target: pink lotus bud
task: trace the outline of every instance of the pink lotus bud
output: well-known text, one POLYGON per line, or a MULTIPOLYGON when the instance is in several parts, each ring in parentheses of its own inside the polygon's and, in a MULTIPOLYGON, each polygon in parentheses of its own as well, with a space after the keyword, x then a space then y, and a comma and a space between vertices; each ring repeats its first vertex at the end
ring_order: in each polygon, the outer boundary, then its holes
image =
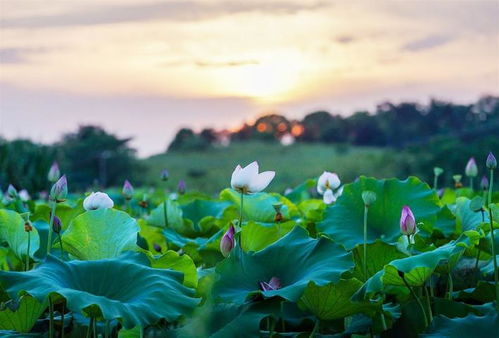
POLYGON ((128 200, 132 199, 134 193, 134 189, 131 183, 127 180, 125 180, 122 190, 122 194, 126 200, 128 200))
POLYGON ((474 158, 475 157, 471 157, 467 163, 466 167, 465 168, 465 172, 466 176, 471 177, 476 177, 478 173, 478 170, 476 162, 474 158))
POLYGON ((489 152, 489 153, 486 160, 486 167, 489 169, 495 169, 497 166, 497 161, 495 157, 492 152, 489 152))
POLYGON ((156 243, 154 243, 153 246, 154 250, 159 253, 161 253, 162 250, 160 245, 156 243))
POLYGON ((480 185, 481 189, 486 190, 488 189, 489 185, 489 181, 487 177, 485 176, 483 176, 480 182, 480 185))
POLYGON ((268 291, 277 290, 281 288, 281 283, 280 279, 276 277, 272 277, 268 283, 266 282, 259 282, 260 288, 263 291, 268 291))
POLYGON ((416 221, 412 211, 409 206, 404 206, 402 209, 400 221, 400 230, 403 235, 413 235, 416 231, 416 221))
POLYGON ((186 184, 184 180, 181 180, 178 182, 177 189, 178 194, 182 195, 185 194, 186 190, 186 184))
POLYGON ((160 176, 162 181, 167 181, 169 178, 169 174, 168 170, 165 169, 161 171, 160 176))
POLYGON ((57 202, 63 202, 65 199, 68 193, 67 180, 65 175, 63 175, 52 187, 50 193, 50 199, 57 202))
POLYGON ((52 227, 54 232, 57 234, 59 234, 61 232, 62 228, 62 223, 59 217, 55 216, 54 215, 53 225, 52 227))
POLYGON ((229 229, 227 231, 223 236, 220 242, 220 250, 223 256, 226 257, 229 255, 230 251, 234 248, 235 242, 234 236, 235 234, 235 229, 233 225, 230 225, 229 229))
POLYGON ((54 161, 49 170, 47 177, 49 182, 53 183, 57 181, 60 177, 60 170, 58 165, 57 162, 54 161))

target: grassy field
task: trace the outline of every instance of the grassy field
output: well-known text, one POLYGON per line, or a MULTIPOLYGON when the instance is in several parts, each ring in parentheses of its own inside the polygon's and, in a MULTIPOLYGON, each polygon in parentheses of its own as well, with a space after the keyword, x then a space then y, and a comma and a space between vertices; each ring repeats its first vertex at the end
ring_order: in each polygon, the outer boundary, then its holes
POLYGON ((274 191, 284 191, 287 187, 291 187, 299 184, 308 178, 316 177, 326 170, 336 172, 344 182, 351 181, 361 174, 380 178, 398 176, 402 173, 402 155, 391 150, 368 147, 358 147, 336 146, 320 144, 296 144, 289 146, 284 146, 277 144, 252 142, 254 143, 234 143, 228 147, 211 149, 203 152, 185 152, 177 153, 173 152, 154 156, 144 160, 147 173, 145 180, 146 184, 157 185, 159 181, 159 173, 164 167, 169 170, 171 177, 169 184, 173 189, 178 181, 183 178, 186 182, 188 189, 194 189, 212 193, 229 186, 231 173, 237 164, 245 165, 255 160, 259 161, 261 171, 270 170, 276 171, 276 177, 269 188, 274 191))

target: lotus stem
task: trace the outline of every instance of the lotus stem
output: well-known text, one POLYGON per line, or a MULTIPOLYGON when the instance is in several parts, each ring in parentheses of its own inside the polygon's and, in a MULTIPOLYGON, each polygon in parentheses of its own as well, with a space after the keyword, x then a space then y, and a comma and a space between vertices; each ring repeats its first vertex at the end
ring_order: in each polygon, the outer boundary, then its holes
POLYGON ((284 302, 281 302, 280 306, 281 318, 281 328, 284 333, 286 331, 285 326, 284 309, 284 302))
POLYGON ((64 330, 64 316, 65 308, 65 304, 63 301, 62 305, 61 318, 61 332, 60 337, 63 338, 64 338, 65 333, 64 330))
POLYGON ((473 177, 471 177, 469 178, 470 182, 470 188, 473 193, 474 190, 473 177))
POLYGON ((167 208, 168 198, 167 191, 166 193, 165 191, 165 199, 163 207, 164 217, 165 228, 167 226, 168 226, 167 208))
POLYGON ((451 271, 449 269, 448 278, 448 293, 447 298, 450 300, 452 300, 453 296, 452 297, 453 291, 453 280, 451 271))
POLYGON ((433 188, 436 192, 438 188, 438 175, 434 175, 434 176, 433 188))
POLYGON ((243 207, 244 195, 241 191, 240 196, 240 209, 239 226, 238 224, 239 230, 239 235, 240 236, 236 237, 239 241, 239 245, 241 252, 243 251, 242 244, 242 233, 241 235, 243 216, 243 207))
POLYGON ((315 324, 311 333, 309 336, 309 338, 311 338, 315 337, 316 334, 319 328, 319 321, 320 320, 316 319, 315 324))
POLYGON ((403 281, 405 285, 409 290, 411 294, 418 304, 423 315, 425 326, 426 327, 428 327, 428 320, 426 312, 423 305, 421 301, 414 291, 412 287, 408 284, 404 276, 400 276, 403 281))
POLYGON ((386 331, 388 329, 387 326, 385 316, 383 310, 381 312, 381 320, 383 331, 386 331))
POLYGON ((63 255, 64 251, 63 250, 63 246, 62 239, 60 233, 58 233, 58 237, 60 245, 60 250, 61 252, 60 257, 62 261, 63 259, 63 255))
MULTIPOLYGON (((496 308, 499 312, 499 273, 497 265, 497 261, 495 243, 495 239, 493 223, 493 215, 491 206, 489 203, 489 213, 490 233, 491 239, 492 253, 492 257, 494 269, 494 278, 496 294, 496 308)), ((489 199, 491 197, 489 192, 489 199)), ((490 184, 491 186, 492 184, 492 180, 490 184)), ((492 169, 491 171, 491 176, 492 174, 492 169)))
POLYGON ((94 319, 92 316, 90 319, 88 328, 86 334, 86 338, 90 338, 92 334, 91 331, 92 333, 94 319))
POLYGON ((49 304, 49 338, 54 338, 54 309, 52 301, 50 294, 48 298, 49 304))
POLYGON ((50 218, 49 225, 48 233, 47 250, 47 255, 51 254, 50 253, 51 248, 52 244, 52 239, 53 225, 56 211, 57 203, 56 201, 53 201, 50 218))
POLYGON ((109 338, 109 320, 106 320, 105 323, 105 338, 109 338))
POLYGON ((425 286, 423 286, 425 293, 427 305, 429 318, 430 324, 433 320, 433 317, 431 304, 431 300, 429 292, 427 287, 425 286))
POLYGON ((486 205, 490 205, 492 201, 493 184, 494 170, 495 169, 490 169, 490 178, 489 183, 488 200, 488 204, 486 205))
POLYGON ((368 211, 368 207, 366 204, 364 207, 364 236, 363 241, 364 239, 363 246, 363 271, 365 280, 369 279, 368 278, 367 271, 367 223, 368 211))
POLYGON ((30 249, 30 231, 27 232, 28 236, 27 249, 26 255, 25 270, 26 271, 30 270, 29 269, 29 261, 30 255, 29 257, 30 249))

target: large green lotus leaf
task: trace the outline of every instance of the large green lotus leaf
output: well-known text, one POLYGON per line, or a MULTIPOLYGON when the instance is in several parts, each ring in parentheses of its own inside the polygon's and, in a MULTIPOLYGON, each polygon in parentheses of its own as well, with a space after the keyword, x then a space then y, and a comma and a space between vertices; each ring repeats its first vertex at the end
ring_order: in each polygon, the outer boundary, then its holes
POLYGON ((338 319, 358 313, 374 313, 376 305, 367 301, 359 302, 352 301, 351 297, 362 287, 363 283, 353 277, 353 279, 341 280, 337 283, 330 283, 323 286, 316 285, 314 282, 310 282, 298 302, 300 308, 311 312, 317 317, 322 320, 331 320, 338 319))
POLYGON ((462 290, 455 292, 454 298, 458 300, 466 301, 471 302, 475 301, 477 302, 484 303, 491 302, 495 300, 495 286, 492 282, 482 281, 478 281, 475 288, 471 288, 462 290))
POLYGON ((373 243, 371 243, 366 246, 367 258, 367 276, 364 276, 364 264, 363 245, 358 245, 352 250, 353 258, 355 265, 354 269, 351 272, 352 276, 362 281, 364 281, 371 277, 381 270, 388 264, 394 260, 407 257, 407 255, 399 251, 395 245, 391 245, 378 240, 373 243))
POLYGON ((37 320, 47 307, 47 303, 42 303, 28 295, 24 295, 17 301, 12 300, 7 303, 4 309, 0 310, 0 330, 12 330, 25 333, 30 331, 36 322, 37 320))
MULTIPOLYGON (((243 222, 250 220, 258 222, 270 223, 274 222, 275 215, 276 213, 273 205, 278 204, 283 204, 281 212, 285 219, 290 219, 292 215, 296 215, 298 211, 296 207, 287 199, 277 194, 274 194, 261 192, 259 193, 244 195, 243 206, 243 222)), ((231 189, 225 189, 220 194, 220 199, 231 201, 240 208, 241 198, 240 193, 239 193, 231 189)))
POLYGON ((183 213, 183 217, 191 220, 195 226, 198 226, 201 220, 205 217, 210 216, 216 218, 220 218, 227 207, 232 204, 228 201, 221 201, 200 199, 196 199, 186 204, 181 206, 183 213))
MULTIPOLYGON (((83 207, 83 200, 79 200, 74 207, 71 206, 65 203, 58 203, 56 207, 56 213, 57 217, 61 220, 62 229, 66 230, 69 225, 74 218, 79 215, 85 212, 85 210, 83 207)), ((48 224, 50 217, 51 207, 45 203, 37 205, 34 213, 31 218, 35 221, 40 220, 46 221, 48 224)))
POLYGON ((377 196, 376 201, 369 207, 367 233, 368 243, 378 239, 388 242, 395 242, 400 235, 400 217, 403 206, 408 205, 414 213, 417 222, 421 222, 430 227, 434 225, 437 219, 437 214, 439 210, 439 202, 436 193, 416 177, 410 177, 403 181, 396 179, 389 179, 377 180, 373 178, 361 177, 354 183, 345 185, 342 195, 338 199, 335 204, 326 209, 324 220, 318 224, 318 230, 333 238, 337 242, 343 244, 348 250, 363 242, 363 236, 364 204, 362 198, 362 192, 367 190, 375 192, 377 196))
MULTIPOLYGON (((176 231, 181 231, 184 226, 184 223, 182 210, 177 202, 170 199, 168 199, 167 204, 167 212, 168 228, 172 228, 178 230, 176 231)), ((164 202, 156 207, 146 219, 147 223, 150 225, 160 227, 165 227, 164 209, 164 202)))
POLYGON ((162 252, 166 252, 168 248, 165 237, 162 232, 163 229, 153 226, 148 226, 144 219, 139 219, 138 222, 140 229, 139 235, 146 241, 148 249, 152 252, 156 253, 154 247, 154 243, 160 246, 162 252))
POLYGON ((176 252, 171 250, 158 257, 149 257, 151 263, 151 267, 161 269, 171 269, 177 271, 182 272, 184 276, 183 283, 186 287, 196 288, 198 283, 196 266, 191 258, 187 255, 180 255, 176 252))
MULTIPOLYGON (((456 230, 458 234, 468 230, 475 230, 482 222, 482 216, 480 212, 475 212, 471 210, 470 206, 471 200, 467 198, 463 197, 457 198, 455 206, 451 209, 456 217, 456 230)), ((487 214, 488 213, 484 213, 485 222, 488 222, 489 218, 487 214)))
MULTIPOLYGON (((434 229, 439 230, 443 235, 447 237, 452 235, 456 233, 456 218, 452 212, 446 204, 440 210, 437 216, 437 220, 434 229)), ((427 230, 433 230, 432 228, 427 230)))
MULTIPOLYGON (((25 259, 28 247, 28 233, 25 232, 24 227, 24 220, 17 212, 9 210, 3 209, 0 212, 0 242, 5 241, 19 259, 24 260, 25 259)), ((30 243, 29 256, 33 257, 40 245, 40 239, 36 227, 34 227, 30 234, 30 243)))
POLYGON ((250 221, 242 227, 241 233, 242 241, 242 246, 244 251, 258 251, 273 243, 293 229, 296 224, 294 221, 289 221, 278 224, 257 223, 257 222, 250 221))
POLYGON ((289 193, 285 194, 285 197, 291 201, 293 203, 298 204, 302 202, 310 199, 311 197, 310 191, 314 189, 316 189, 315 188, 317 184, 317 180, 315 179, 308 179, 308 180, 292 189, 289 193))
POLYGON ((214 286, 214 295, 229 302, 242 304, 249 296, 261 293, 266 297, 279 296, 288 300, 294 301, 298 300, 309 281, 313 281, 320 285, 338 281, 342 273, 353 266, 351 254, 346 252, 343 248, 325 237, 315 239, 309 238, 305 229, 296 226, 292 231, 278 241, 260 251, 247 253, 235 247, 228 258, 217 265, 216 270, 219 275, 219 279, 214 286), (259 291, 259 282, 269 282, 272 277, 280 278, 282 288, 269 291, 259 291))
POLYGON ((209 237, 198 237, 192 238, 184 236, 176 232, 172 229, 163 229, 162 233, 166 238, 169 244, 173 244, 175 246, 179 248, 183 248, 187 245, 191 245, 196 247, 200 249, 205 249, 209 247, 217 247, 220 239, 223 233, 223 230, 219 230, 218 232, 213 235, 209 237))
POLYGON ((462 318, 448 318, 444 316, 439 316, 435 317, 429 330, 429 333, 421 335, 424 337, 433 337, 437 338, 444 337, 474 338, 479 337, 497 337, 499 330, 499 315, 495 312, 491 312, 484 316, 479 316, 472 314, 462 318))
POLYGON ((321 200, 317 199, 311 199, 303 201, 298 204, 298 208, 301 213, 306 220, 314 222, 318 222, 322 220, 324 215, 324 211, 327 205, 321 200))
POLYGON ((26 293, 31 295, 41 302, 46 302, 48 295, 57 294, 65 298, 67 302, 67 308, 72 311, 90 316, 102 317, 106 320, 119 319, 127 329, 138 325, 143 326, 153 324, 163 318, 169 321, 175 321, 178 317, 191 311, 198 303, 198 299, 192 298, 194 294, 193 290, 182 285, 183 274, 176 271, 151 268, 134 259, 130 256, 92 261, 74 261, 64 262, 49 254, 44 262, 31 271, 25 272, 6 272, 0 271, 0 279, 8 294, 14 299, 20 294, 26 293))
POLYGON ((137 233, 140 231, 135 219, 131 218, 127 213, 113 209, 100 209, 88 211, 76 217, 62 236, 64 250, 78 259, 85 260, 96 260, 106 258, 113 258, 119 256, 123 251, 136 249, 137 233))

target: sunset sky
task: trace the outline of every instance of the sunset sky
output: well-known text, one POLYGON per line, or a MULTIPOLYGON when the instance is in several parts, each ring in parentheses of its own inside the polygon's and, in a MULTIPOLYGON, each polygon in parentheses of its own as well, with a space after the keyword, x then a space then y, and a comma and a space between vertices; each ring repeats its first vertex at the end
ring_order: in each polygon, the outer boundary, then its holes
POLYGON ((177 129, 183 126, 232 128, 265 112, 276 111, 291 117, 300 117, 314 110, 323 109, 347 115, 358 109, 371 109, 384 100, 416 100, 424 104, 431 97, 467 103, 485 94, 499 94, 499 1, 444 0, 438 1, 346 1, 274 1, 194 0, 190 1, 126 0, 48 1, 0 0, 0 135, 9 139, 20 136, 49 143, 83 123, 98 124, 119 135, 134 137, 133 144, 142 156, 164 151, 177 129))

